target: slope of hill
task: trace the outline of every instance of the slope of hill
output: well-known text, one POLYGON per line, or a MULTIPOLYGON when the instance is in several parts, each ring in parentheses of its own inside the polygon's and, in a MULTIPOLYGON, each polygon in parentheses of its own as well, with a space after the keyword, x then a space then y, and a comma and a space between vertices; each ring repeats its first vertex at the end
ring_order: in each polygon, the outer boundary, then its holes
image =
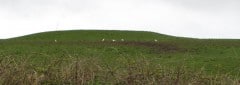
MULTIPOLYGON (((8 70, 4 70, 6 76, 0 75, 0 79, 10 79, 12 83, 17 79, 16 75, 23 79, 33 71, 45 76, 43 80, 45 84, 61 84, 64 82, 68 82, 71 84, 79 84, 78 78, 87 79, 84 81, 80 81, 91 84, 91 82, 105 84, 116 84, 120 83, 125 84, 130 84, 131 82, 135 82, 135 84, 139 84, 144 83, 142 78, 149 83, 153 82, 156 84, 165 80, 165 84, 177 84, 171 82, 175 82, 182 84, 186 84, 195 82, 197 84, 212 84, 212 82, 217 82, 222 79, 224 83, 229 82, 225 79, 229 79, 234 82, 231 76, 239 78, 240 66, 240 40, 208 39, 197 39, 185 38, 169 36, 151 32, 135 31, 114 31, 92 30, 74 30, 70 31, 60 31, 39 33, 0 41, 0 63, 1 67, 8 70), (112 43, 112 39, 118 40, 112 43), (151 80, 151 78, 156 79, 161 79, 159 80, 151 80), (16 69, 20 74, 16 74, 16 69), (30 73, 21 73, 26 71, 30 73), (105 38, 105 42, 101 40, 105 38), (124 42, 119 40, 124 39, 124 42), (15 68, 8 68, 6 67, 13 67, 15 68), (57 42, 53 41, 57 39, 57 42), (176 78, 180 80, 176 81, 176 78), (78 76, 71 77, 75 75, 78 76), (157 39, 157 41, 153 40, 157 39), (87 73, 80 73, 85 72, 87 73)), ((22 82, 26 82, 25 80, 21 80, 22 82)))
POLYGON ((11 40, 39 40, 44 41, 51 40, 49 41, 56 39, 64 41, 100 41, 104 38, 108 40, 115 39, 117 40, 124 39, 131 41, 153 41, 154 39, 167 40, 175 39, 176 37, 169 36, 156 33, 152 32, 138 31, 126 31, 108 30, 73 30, 69 31, 58 31, 46 32, 29 35, 20 37, 18 37, 10 39, 11 40))

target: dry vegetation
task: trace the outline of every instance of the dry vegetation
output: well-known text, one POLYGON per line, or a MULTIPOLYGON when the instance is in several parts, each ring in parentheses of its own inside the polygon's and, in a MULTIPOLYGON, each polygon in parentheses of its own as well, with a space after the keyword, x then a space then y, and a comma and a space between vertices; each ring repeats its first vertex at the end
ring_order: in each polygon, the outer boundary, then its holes
POLYGON ((48 85, 91 85, 104 85, 108 84, 115 85, 240 85, 239 81, 228 75, 209 75, 205 74, 204 70, 194 71, 188 70, 183 64, 175 68, 170 68, 164 67, 158 64, 151 63, 151 60, 147 59, 143 57, 136 60, 124 57, 119 58, 116 63, 117 65, 111 65, 107 63, 103 62, 99 59, 95 58, 74 58, 70 56, 66 59, 57 58, 53 60, 46 65, 42 66, 38 66, 29 63, 27 59, 18 60, 14 60, 14 58, 8 57, 2 57, 0 64, 0 84, 5 85, 48 85))

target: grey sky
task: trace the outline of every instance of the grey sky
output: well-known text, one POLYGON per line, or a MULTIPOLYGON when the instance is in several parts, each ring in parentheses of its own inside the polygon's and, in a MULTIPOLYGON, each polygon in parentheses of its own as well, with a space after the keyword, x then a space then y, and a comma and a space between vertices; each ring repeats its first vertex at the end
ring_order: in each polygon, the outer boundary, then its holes
POLYGON ((0 0, 0 38, 7 38, 19 36, 34 33, 46 31, 52 31, 57 29, 59 30, 82 29, 95 29, 118 30, 139 30, 152 31, 171 35, 188 37, 203 38, 240 38, 240 0, 0 0))

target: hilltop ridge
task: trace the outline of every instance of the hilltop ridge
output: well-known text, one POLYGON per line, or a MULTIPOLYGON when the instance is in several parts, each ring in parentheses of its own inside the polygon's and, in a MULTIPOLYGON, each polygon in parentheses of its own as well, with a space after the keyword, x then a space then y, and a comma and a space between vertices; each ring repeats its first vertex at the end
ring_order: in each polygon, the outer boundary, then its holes
POLYGON ((166 40, 179 39, 181 38, 177 37, 161 34, 153 32, 141 31, 128 31, 110 30, 70 30, 66 31, 57 31, 43 32, 34 34, 26 35, 24 36, 7 39, 8 40, 22 40, 27 41, 25 40, 43 41, 51 41, 57 39, 55 40, 66 41, 99 41, 103 39, 107 40, 111 40, 114 39, 119 40, 124 39, 130 41, 152 41, 155 39, 164 41, 166 40))

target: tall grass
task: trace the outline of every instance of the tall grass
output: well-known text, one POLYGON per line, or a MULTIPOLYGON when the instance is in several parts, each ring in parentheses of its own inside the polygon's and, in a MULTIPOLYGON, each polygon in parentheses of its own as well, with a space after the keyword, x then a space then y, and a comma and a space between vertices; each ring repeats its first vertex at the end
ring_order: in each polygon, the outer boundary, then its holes
POLYGON ((159 64, 152 63, 150 59, 142 57, 136 59, 124 57, 118 57, 114 63, 107 63, 96 57, 87 58, 83 58, 69 57, 64 59, 60 58, 56 58, 52 60, 49 63, 42 66, 37 66, 33 64, 27 59, 17 60, 10 56, 5 57, 1 57, 0 62, 0 84, 3 85, 47 85, 240 85, 239 80, 238 79, 228 75, 217 74, 215 75, 208 75, 204 72, 204 68, 198 71, 192 71, 188 69, 183 65, 176 66, 175 68, 171 68, 165 67, 159 64))

